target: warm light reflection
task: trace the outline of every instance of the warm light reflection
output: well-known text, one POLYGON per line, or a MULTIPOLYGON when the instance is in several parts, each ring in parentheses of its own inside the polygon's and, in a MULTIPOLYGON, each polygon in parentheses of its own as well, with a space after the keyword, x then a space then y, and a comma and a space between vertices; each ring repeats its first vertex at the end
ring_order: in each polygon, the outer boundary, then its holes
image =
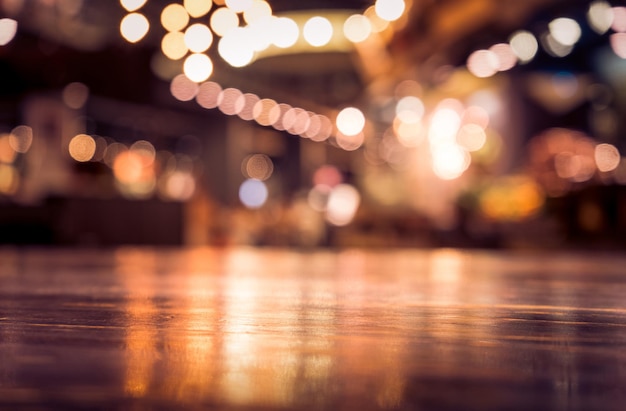
POLYGON ((108 144, 105 150, 103 158, 105 164, 112 168, 114 164, 115 159, 122 153, 128 150, 127 146, 123 144, 118 142, 113 142, 115 143, 108 144))
POLYGON ((498 221, 521 221, 537 214, 545 202, 545 195, 539 186, 530 178, 523 176, 511 176, 501 178, 491 185, 481 194, 479 202, 481 211, 488 217, 498 221))
POLYGON ((11 148, 17 153, 24 153, 28 152, 32 144, 33 140, 33 131, 31 127, 25 125, 21 125, 14 128, 11 132, 8 137, 8 142, 11 148))
POLYGON ((425 108, 422 100, 415 96, 410 96, 410 95, 401 98, 396 105, 396 116, 404 123, 415 124, 420 122, 425 112, 425 108))
POLYGON ((69 107, 73 109, 79 109, 83 107, 87 101, 89 94, 89 88, 85 84, 78 82, 72 82, 65 86, 62 93, 62 98, 64 103, 69 107))
POLYGON ((554 57, 564 57, 570 54, 573 49, 573 45, 566 45, 555 39, 551 33, 549 33, 541 37, 543 49, 549 54, 554 57))
POLYGON ((185 9, 183 5, 175 3, 171 3, 162 10, 161 17, 161 23, 164 28, 168 31, 182 31, 186 27, 189 22, 189 15, 185 9))
POLYGON ((170 84, 170 92, 177 100, 182 101, 189 101, 193 99, 198 95, 199 87, 197 83, 191 80, 184 74, 180 74, 173 78, 170 84))
POLYGON ((191 80, 198 83, 202 82, 208 79, 211 75, 213 71, 213 64, 210 58, 206 54, 196 53, 188 56, 185 60, 183 69, 186 76, 191 80))
POLYGON ((17 32, 18 24, 15 20, 8 18, 2 18, 0 21, 0 46, 7 45, 15 36, 17 32))
POLYGON ((120 31, 122 35, 127 41, 131 43, 135 43, 142 39, 147 33, 149 29, 150 25, 148 19, 143 15, 139 13, 131 13, 123 18, 120 24, 120 31))
POLYGON ((185 9, 190 16, 194 18, 199 18, 205 16, 210 10, 212 6, 212 0, 184 0, 183 4, 185 9))
POLYGON ((526 63, 530 61, 534 58, 537 53, 538 49, 538 44, 537 40, 533 34, 527 31, 517 31, 510 37, 509 43, 513 51, 518 58, 522 63, 526 63))
POLYGON ((201 53, 207 50, 211 45, 213 40, 213 36, 211 31, 208 26, 200 23, 196 23, 188 27, 185 31, 184 36, 184 40, 185 44, 190 51, 196 53, 201 53))
POLYGON ((91 160, 95 152, 96 148, 96 143, 94 139, 89 135, 83 134, 78 134, 71 139, 69 145, 69 153, 71 157, 75 160, 79 162, 86 162, 91 160))
POLYGON ((309 44, 315 47, 320 47, 326 45, 330 40, 333 35, 333 27, 329 20, 320 16, 315 16, 310 19, 304 24, 303 31, 303 37, 309 44))
POLYGON ((379 33, 385 31, 389 26, 389 21, 385 20, 378 16, 376 9, 374 5, 368 7, 363 14, 368 20, 370 22, 372 33, 379 33))
POLYGON ((375 10, 377 15, 382 19, 388 21, 393 21, 397 20, 401 17, 404 12, 406 6, 404 0, 376 0, 375 5, 375 10))
POLYGON ((148 141, 144 140, 138 140, 131 145, 129 151, 138 157, 142 164, 142 167, 149 167, 153 165, 155 161, 156 157, 156 150, 152 143, 148 141))
POLYGON ((437 110, 431 118, 429 130, 429 139, 433 145, 441 142, 446 143, 454 140, 461 124, 461 117, 456 109, 452 107, 446 107, 445 106, 437 110))
POLYGON ((361 132, 355 135, 346 135, 340 132, 335 135, 337 145, 341 148, 347 151, 353 151, 359 149, 363 144, 365 140, 365 136, 363 132, 361 132))
POLYGON ((214 33, 219 36, 224 36, 230 31, 239 26, 239 19, 236 13, 230 9, 225 7, 221 7, 223 8, 219 8, 212 13, 210 20, 210 26, 214 33))
POLYGON ((171 60, 178 60, 182 58, 186 55, 189 50, 185 42, 185 35, 181 32, 175 31, 177 32, 169 32, 164 35, 161 42, 161 49, 164 55, 171 60))
POLYGON ((141 8, 148 1, 146 0, 120 0, 120 4, 127 10, 125 11, 131 12, 135 11, 141 8))
POLYGON ((159 187, 160 194, 167 199, 178 201, 187 201, 192 197, 196 189, 196 183, 193 175, 188 172, 178 170, 165 174, 159 187))
POLYGON ((345 22, 343 27, 343 31, 346 38, 352 42, 357 43, 364 41, 371 35, 372 31, 372 25, 367 17, 360 14, 356 14, 349 17, 345 22))
POLYGON ((252 209, 256 209, 262 207, 266 202, 268 198, 268 190, 266 184, 262 181, 255 179, 246 179, 241 185, 239 189, 239 196, 240 200, 245 207, 252 209))
POLYGON ((602 1, 593 1, 590 5, 587 14, 587 19, 591 28, 598 34, 604 34, 609 30, 613 21, 613 13, 611 5, 608 2, 600 0, 602 1))
POLYGON ((402 146, 407 147, 418 147, 424 139, 427 133, 427 128, 421 121, 413 122, 403 122, 399 116, 395 118, 393 124, 393 130, 395 135, 402 146))

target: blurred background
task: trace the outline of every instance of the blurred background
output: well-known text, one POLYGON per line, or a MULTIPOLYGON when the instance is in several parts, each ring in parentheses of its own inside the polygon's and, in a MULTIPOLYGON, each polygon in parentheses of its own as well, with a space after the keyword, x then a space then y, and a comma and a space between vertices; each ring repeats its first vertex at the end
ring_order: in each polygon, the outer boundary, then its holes
POLYGON ((0 0, 0 244, 112 246, 124 244, 378 247, 582 248, 621 250, 626 244, 626 146, 626 9, 621 2, 565 0, 114 0, 0 0))

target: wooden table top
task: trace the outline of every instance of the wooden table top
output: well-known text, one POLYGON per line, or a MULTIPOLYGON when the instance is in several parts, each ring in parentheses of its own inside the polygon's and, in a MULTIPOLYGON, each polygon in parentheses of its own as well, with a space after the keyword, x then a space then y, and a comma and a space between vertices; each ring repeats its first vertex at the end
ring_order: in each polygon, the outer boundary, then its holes
POLYGON ((446 250, 310 251, 240 248, 157 249, 124 248, 101 251, 62 249, 20 249, 0 248, 0 410, 206 410, 624 410, 626 406, 626 256, 577 253, 544 254, 446 250))

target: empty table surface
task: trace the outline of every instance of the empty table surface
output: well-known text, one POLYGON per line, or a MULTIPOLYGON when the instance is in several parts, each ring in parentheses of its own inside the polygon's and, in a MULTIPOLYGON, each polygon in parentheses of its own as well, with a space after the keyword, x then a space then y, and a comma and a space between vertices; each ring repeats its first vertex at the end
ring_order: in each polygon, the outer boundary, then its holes
POLYGON ((448 250, 374 250, 300 251, 272 249, 234 248, 161 249, 125 248, 106 250, 0 248, 0 409, 15 410, 207 410, 623 410, 626 405, 626 256, 579 253, 515 253, 448 250))

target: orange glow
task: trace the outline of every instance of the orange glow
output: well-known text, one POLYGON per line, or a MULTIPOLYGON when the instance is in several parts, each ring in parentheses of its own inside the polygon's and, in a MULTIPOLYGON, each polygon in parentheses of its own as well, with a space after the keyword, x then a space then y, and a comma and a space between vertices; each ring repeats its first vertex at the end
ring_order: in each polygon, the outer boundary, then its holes
POLYGON ((378 16, 376 12, 375 6, 371 6, 365 10, 364 15, 369 20, 371 27, 372 33, 379 33, 385 30, 389 25, 389 21, 383 19, 378 16))
POLYGON ((199 87, 197 83, 193 81, 188 78, 183 74, 179 74, 171 80, 170 89, 171 94, 178 100, 181 101, 189 101, 195 98, 199 91, 199 87))
POLYGON ((196 98, 196 102, 202 107, 208 109, 212 109, 218 107, 221 102, 222 98, 222 90, 221 86, 217 83, 210 81, 200 84, 196 98))
POLYGON ((12 164, 16 158, 17 152, 11 147, 10 140, 10 134, 2 134, 0 137, 0 162, 7 164, 12 164))
POLYGON ((407 123, 403 121, 397 116, 393 123, 394 134, 402 145, 406 147, 417 147, 424 140, 427 133, 427 129, 424 124, 420 121, 413 123, 407 123))
POLYGON ((545 200, 545 195, 539 186, 532 180, 526 177, 518 176, 504 177, 491 186, 480 196, 480 207, 482 212, 487 216, 493 219, 501 221, 520 221, 536 215, 544 204, 545 200))
POLYGON ((164 55, 168 58, 172 60, 178 60, 182 58, 186 55, 189 50, 185 42, 185 35, 181 32, 175 31, 173 32, 169 32, 164 35, 161 42, 161 49, 164 55))
POLYGON ((90 161, 95 153, 96 147, 96 143, 94 139, 89 135, 83 134, 79 134, 72 138, 69 144, 69 153, 71 157, 75 160, 79 162, 85 162, 90 161))
POLYGON ((471 152, 480 150, 484 146, 486 142, 487 137, 484 129, 476 124, 469 123, 462 126, 457 136, 457 143, 467 150, 471 152))
POLYGON ((133 152, 129 151, 126 151, 119 154, 115 159, 113 165, 113 171, 117 180, 123 183, 128 184, 140 181, 144 175, 144 163, 141 157, 133 152))
POLYGON ((190 16, 196 18, 202 17, 207 14, 210 10, 212 6, 212 0, 184 0, 183 4, 185 9, 190 16))
POLYGON ((15 168, 11 165, 4 164, 0 164, 0 193, 4 194, 11 195, 15 194, 18 190, 20 181, 19 174, 15 168))
POLYGON ((112 168, 114 164, 115 159, 122 153, 128 150, 128 149, 125 145, 121 143, 115 142, 116 143, 109 144, 106 148, 103 158, 105 164, 112 168))
POLYGON ((154 164, 156 157, 156 152, 155 148, 151 142, 144 140, 139 140, 132 144, 130 148, 130 152, 135 155, 139 158, 144 168, 152 166, 154 164))
POLYGON ((189 15, 183 5, 175 3, 172 3, 164 8, 161 14, 161 24, 166 30, 171 32, 176 31, 182 31, 186 27, 189 22, 189 15))
POLYGON ((187 201, 192 197, 196 189, 196 181, 190 173, 182 171, 174 171, 166 176, 160 192, 166 198, 177 201, 187 201))

